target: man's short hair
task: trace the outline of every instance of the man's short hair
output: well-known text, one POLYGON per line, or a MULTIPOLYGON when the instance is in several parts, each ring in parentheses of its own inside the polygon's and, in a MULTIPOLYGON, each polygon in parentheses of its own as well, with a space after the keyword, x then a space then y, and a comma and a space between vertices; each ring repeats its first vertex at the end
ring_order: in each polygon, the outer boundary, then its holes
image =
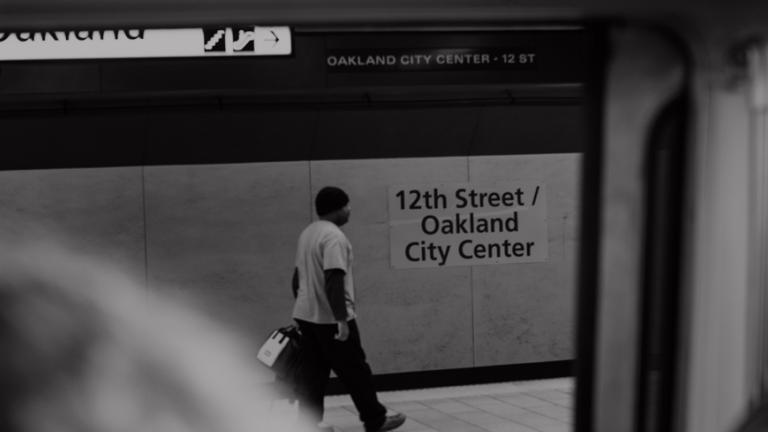
POLYGON ((323 216, 340 209, 346 206, 349 202, 349 197, 343 190, 337 187, 330 186, 326 186, 319 191, 315 199, 315 208, 318 216, 323 216))

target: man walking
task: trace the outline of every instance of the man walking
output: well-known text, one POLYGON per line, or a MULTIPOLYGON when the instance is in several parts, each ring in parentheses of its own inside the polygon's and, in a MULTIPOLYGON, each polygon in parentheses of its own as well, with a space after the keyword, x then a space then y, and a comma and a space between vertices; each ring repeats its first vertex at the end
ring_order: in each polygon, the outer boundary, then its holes
POLYGON ((373 386, 371 370, 366 360, 356 322, 352 268, 352 245, 340 228, 350 219, 349 198, 343 190, 335 187, 325 187, 319 191, 315 199, 315 208, 319 219, 306 227, 299 237, 297 254, 292 286, 296 300, 293 311, 293 317, 302 332, 302 340, 306 361, 302 371, 303 383, 297 391, 301 409, 306 411, 312 421, 321 422, 323 417, 325 389, 332 369, 348 390, 367 432, 381 432, 395 429, 404 423, 406 417, 402 414, 387 415, 387 409, 379 402, 373 386))

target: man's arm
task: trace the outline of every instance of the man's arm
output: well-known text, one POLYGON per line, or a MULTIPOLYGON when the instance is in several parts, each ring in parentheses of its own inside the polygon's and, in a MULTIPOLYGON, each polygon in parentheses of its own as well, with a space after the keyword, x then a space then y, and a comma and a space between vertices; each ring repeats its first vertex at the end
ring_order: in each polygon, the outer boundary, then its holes
POLYGON ((344 284, 344 280, 345 272, 340 269, 330 269, 325 271, 325 287, 330 306, 338 326, 338 332, 336 336, 336 340, 344 341, 347 339, 349 331, 347 323, 347 313, 344 284))
POLYGON ((296 298, 298 293, 299 286, 298 275, 298 268, 295 267, 294 270, 292 278, 292 290, 294 298, 296 298))

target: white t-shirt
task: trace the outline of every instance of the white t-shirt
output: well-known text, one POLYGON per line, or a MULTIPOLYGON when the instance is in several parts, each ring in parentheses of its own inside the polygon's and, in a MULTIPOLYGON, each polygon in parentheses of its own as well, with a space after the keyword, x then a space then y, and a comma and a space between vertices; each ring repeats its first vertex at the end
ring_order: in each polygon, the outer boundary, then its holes
POLYGON ((354 300, 354 290, 352 272, 352 265, 353 257, 351 244, 343 232, 332 222, 319 220, 310 224, 301 234, 298 241, 296 264, 298 271, 299 288, 293 311, 293 318, 319 324, 331 324, 336 322, 325 289, 325 270, 340 269, 345 271, 344 284, 348 320, 355 319, 354 300))

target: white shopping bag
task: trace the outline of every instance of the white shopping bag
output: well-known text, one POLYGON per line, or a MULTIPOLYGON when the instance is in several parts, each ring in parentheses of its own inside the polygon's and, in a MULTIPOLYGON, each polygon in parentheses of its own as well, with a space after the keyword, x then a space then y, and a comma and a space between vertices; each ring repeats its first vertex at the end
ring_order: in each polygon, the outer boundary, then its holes
POLYGON ((288 343, 290 338, 280 330, 280 329, 273 331, 273 332, 260 349, 256 358, 269 367, 272 367, 274 363, 288 343))

